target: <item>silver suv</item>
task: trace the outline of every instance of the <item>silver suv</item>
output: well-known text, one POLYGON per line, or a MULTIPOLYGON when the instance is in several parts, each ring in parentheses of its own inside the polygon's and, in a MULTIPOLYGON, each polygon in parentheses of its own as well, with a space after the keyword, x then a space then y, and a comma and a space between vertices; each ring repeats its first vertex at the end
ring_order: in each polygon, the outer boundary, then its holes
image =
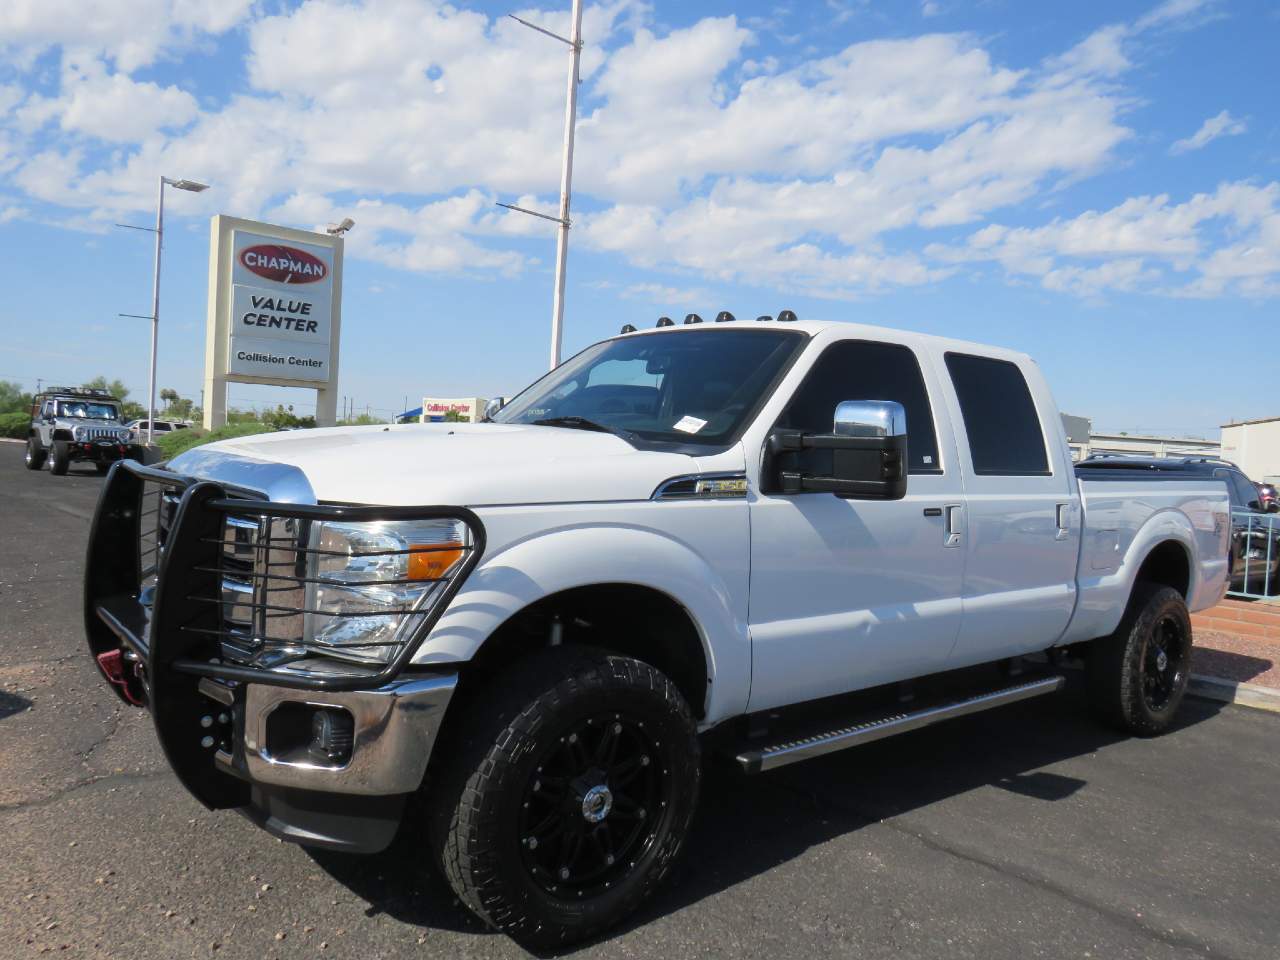
POLYGON ((91 461, 100 473, 105 473, 115 461, 127 458, 142 460, 141 450, 133 440, 122 418, 120 402, 106 390, 87 388, 54 388, 36 395, 33 400, 26 452, 27 469, 38 470, 47 462, 53 474, 64 475, 73 461, 91 461))

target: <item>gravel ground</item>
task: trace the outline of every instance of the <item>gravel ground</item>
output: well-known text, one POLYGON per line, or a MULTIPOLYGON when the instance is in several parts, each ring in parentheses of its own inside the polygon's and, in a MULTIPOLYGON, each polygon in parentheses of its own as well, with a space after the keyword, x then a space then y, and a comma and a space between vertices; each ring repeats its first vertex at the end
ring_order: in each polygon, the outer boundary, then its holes
POLYGON ((1280 641, 1244 637, 1213 631, 1196 631, 1193 653, 1193 670, 1197 673, 1220 678, 1280 689, 1280 641))
MULTIPOLYGON (((1274 801, 1280 777, 1280 715, 1189 700, 1178 729, 1154 741, 1117 738, 1089 721, 1078 689, 1018 705, 751 779, 712 764, 687 852, 670 881, 631 924, 575 952, 590 958, 1010 958, 1274 958, 1280 938, 1280 809, 1274 801)), ((85 536, 100 480, 90 469, 59 478, 22 470, 20 445, 0 444, 0 925, 0 958, 58 956, 171 960, 182 957, 504 958, 525 956, 517 944, 483 929, 463 911, 408 841, 371 859, 313 852, 275 841, 234 813, 210 813, 188 796, 168 771, 145 712, 123 707, 102 684, 83 647, 79 588, 85 536)))

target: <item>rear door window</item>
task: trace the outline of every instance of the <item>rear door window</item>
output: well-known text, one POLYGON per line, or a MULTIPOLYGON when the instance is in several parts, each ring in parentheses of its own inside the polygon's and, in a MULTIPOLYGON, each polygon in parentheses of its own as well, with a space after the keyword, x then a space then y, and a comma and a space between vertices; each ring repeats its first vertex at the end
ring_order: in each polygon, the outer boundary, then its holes
POLYGON ((984 357, 950 352, 946 354, 946 364, 956 391, 967 435, 974 472, 979 475, 1014 476, 1046 476, 1050 474, 1044 437, 1034 402, 1023 374, 1013 362, 984 357))
POLYGON ((854 400, 895 401, 903 405, 906 416, 909 474, 941 473, 933 416, 919 363, 913 351, 904 345, 869 341, 842 341, 827 348, 814 365, 778 422, 778 426, 818 434, 833 433, 835 408, 841 401, 854 400))

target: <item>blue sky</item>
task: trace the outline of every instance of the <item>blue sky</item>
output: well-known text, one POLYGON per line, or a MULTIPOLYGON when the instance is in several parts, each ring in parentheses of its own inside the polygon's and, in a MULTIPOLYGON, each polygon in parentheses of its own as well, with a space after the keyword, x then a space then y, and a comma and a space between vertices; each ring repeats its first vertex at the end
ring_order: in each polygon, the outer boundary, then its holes
MULTIPOLYGON (((729 309, 743 318, 791 307, 802 317, 857 320, 1024 348, 1040 361, 1064 410, 1093 417, 1098 429, 1216 435, 1220 422, 1279 413, 1276 306, 1280 293, 1280 123, 1275 105, 1280 10, 1263 1, 1032 4, 1006 0, 792 3, 588 3, 565 329, 566 355, 630 323, 729 309)), ((150 222, 157 174, 205 180, 214 186, 201 196, 169 193, 159 383, 198 399, 203 364, 209 216, 221 212, 314 229, 348 214, 356 220, 347 248, 340 393, 387 415, 427 395, 513 394, 546 366, 555 228, 494 207, 496 199, 555 210, 566 60, 558 45, 503 18, 508 10, 565 32, 568 10, 402 0, 291 3, 260 0, 11 0, 0 13, 0 379, 76 382, 103 373, 145 392, 148 324, 115 316, 149 310, 151 237, 111 225, 150 222)), ((283 399, 309 410, 312 393, 231 385, 232 405, 283 399)))

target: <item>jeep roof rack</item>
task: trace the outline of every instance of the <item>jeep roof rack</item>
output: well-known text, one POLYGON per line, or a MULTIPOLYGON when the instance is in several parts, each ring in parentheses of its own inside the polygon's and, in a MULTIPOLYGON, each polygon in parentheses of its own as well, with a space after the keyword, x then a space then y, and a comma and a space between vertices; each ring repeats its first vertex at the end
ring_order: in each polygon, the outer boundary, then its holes
POLYGON ((109 390, 102 388, 78 387, 74 388, 62 387, 49 387, 40 391, 38 395, 61 395, 95 397, 104 397, 117 400, 109 390))

